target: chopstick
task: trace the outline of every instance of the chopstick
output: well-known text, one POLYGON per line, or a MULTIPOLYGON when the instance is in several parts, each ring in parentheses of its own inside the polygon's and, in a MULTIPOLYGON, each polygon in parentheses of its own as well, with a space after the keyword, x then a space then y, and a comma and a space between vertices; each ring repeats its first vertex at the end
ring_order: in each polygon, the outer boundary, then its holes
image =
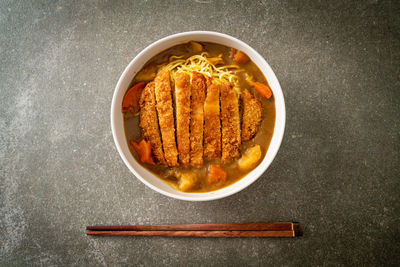
POLYGON ((170 225, 136 225, 114 226, 86 226, 86 235, 109 236, 158 236, 181 237, 295 237, 301 235, 300 226, 298 223, 286 222, 279 222, 275 223, 256 223, 212 224, 192 224, 170 225))

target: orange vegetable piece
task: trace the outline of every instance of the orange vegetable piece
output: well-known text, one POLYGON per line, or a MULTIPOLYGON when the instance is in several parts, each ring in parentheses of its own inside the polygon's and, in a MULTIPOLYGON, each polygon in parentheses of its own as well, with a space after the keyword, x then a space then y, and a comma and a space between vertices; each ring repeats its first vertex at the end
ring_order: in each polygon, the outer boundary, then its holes
POLYGON ((227 178, 227 173, 225 170, 218 166, 213 164, 211 164, 209 168, 208 179, 208 183, 211 184, 221 183, 225 183, 227 178))
POLYGON ((264 97, 268 99, 272 96, 272 91, 268 83, 266 84, 265 84, 258 82, 253 82, 252 84, 255 89, 264 97))
POLYGON ((238 51, 235 55, 234 57, 234 61, 239 64, 243 64, 247 63, 250 59, 249 58, 246 54, 241 51, 238 51))
POLYGON ((146 83, 144 82, 139 82, 129 89, 125 95, 122 102, 122 112, 126 112, 130 111, 135 112, 135 113, 139 111, 139 101, 142 90, 145 87, 146 83))
POLYGON ((146 141, 143 139, 138 143, 132 140, 131 143, 132 147, 133 147, 139 156, 141 162, 146 163, 153 165, 155 165, 155 163, 152 156, 152 150, 150 142, 146 141))

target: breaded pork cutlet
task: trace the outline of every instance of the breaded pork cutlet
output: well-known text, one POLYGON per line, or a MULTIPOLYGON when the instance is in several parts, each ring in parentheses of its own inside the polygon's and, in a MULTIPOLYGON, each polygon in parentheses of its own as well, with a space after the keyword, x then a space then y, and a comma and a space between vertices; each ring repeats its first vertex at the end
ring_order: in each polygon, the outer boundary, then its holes
POLYGON ((161 134, 164 152, 164 156, 167 162, 168 166, 179 166, 177 159, 178 155, 175 138, 175 130, 173 108, 172 98, 171 94, 170 77, 170 71, 166 71, 162 73, 157 75, 155 79, 155 86, 156 108, 157 109, 159 125, 161 134))
POLYGON ((162 149, 162 145, 157 118, 155 95, 154 91, 155 87, 154 82, 151 82, 146 85, 141 94, 139 103, 140 109, 140 121, 139 125, 141 129, 144 138, 150 142, 152 148, 153 154, 157 162, 162 164, 166 165, 164 154, 162 149))
POLYGON ((212 158, 220 158, 221 154, 221 143, 220 120, 220 103, 219 99, 220 91, 220 84, 212 84, 207 87, 207 93, 204 105, 204 157, 209 159, 212 158))
POLYGON ((253 95, 247 90, 244 90, 241 94, 241 99, 243 112, 242 123, 242 141, 244 142, 249 140, 253 138, 256 134, 261 124, 262 118, 262 105, 260 101, 253 95))
POLYGON ((203 135, 204 113, 204 107, 206 84, 206 79, 203 74, 196 72, 192 72, 191 102, 191 108, 190 131, 190 144, 191 148, 190 155, 190 162, 192 166, 201 166, 203 163, 203 135))
POLYGON ((175 73, 175 97, 176 103, 175 107, 176 117, 176 132, 179 160, 180 164, 187 165, 190 161, 190 134, 189 130, 190 124, 190 112, 191 114, 190 97, 191 93, 190 86, 190 76, 185 73, 175 73))
POLYGON ((228 162, 232 159, 240 156, 241 135, 240 130, 239 103, 237 95, 234 89, 232 84, 228 83, 222 83, 220 89, 221 87, 221 105, 222 143, 222 162, 228 162))

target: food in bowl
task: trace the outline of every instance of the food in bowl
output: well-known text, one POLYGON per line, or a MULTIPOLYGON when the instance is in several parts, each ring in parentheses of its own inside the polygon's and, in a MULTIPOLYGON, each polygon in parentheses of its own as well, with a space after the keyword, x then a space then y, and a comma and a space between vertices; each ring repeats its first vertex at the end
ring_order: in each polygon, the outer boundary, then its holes
POLYGON ((122 109, 124 120, 125 135, 132 154, 141 165, 177 190, 188 192, 210 192, 231 185, 251 172, 264 158, 273 134, 275 122, 275 101, 267 80, 258 68, 245 53, 223 45, 213 43, 192 41, 171 47, 150 59, 134 77, 122 101, 122 109))

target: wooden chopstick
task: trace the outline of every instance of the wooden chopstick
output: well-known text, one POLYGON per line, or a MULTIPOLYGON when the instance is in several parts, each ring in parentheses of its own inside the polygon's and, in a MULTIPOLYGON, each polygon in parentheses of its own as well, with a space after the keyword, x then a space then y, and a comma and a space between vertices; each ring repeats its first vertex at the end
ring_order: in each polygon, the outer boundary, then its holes
POLYGON ((294 237, 296 236, 294 231, 250 231, 244 230, 246 231, 87 231, 87 235, 112 236, 158 236, 181 237, 294 237))
POLYGON ((136 225, 114 226, 86 226, 86 235, 109 236, 160 236, 183 237, 293 237, 301 235, 299 224, 290 222, 279 222, 277 223, 253 223, 231 224, 194 224, 172 225, 136 225))

